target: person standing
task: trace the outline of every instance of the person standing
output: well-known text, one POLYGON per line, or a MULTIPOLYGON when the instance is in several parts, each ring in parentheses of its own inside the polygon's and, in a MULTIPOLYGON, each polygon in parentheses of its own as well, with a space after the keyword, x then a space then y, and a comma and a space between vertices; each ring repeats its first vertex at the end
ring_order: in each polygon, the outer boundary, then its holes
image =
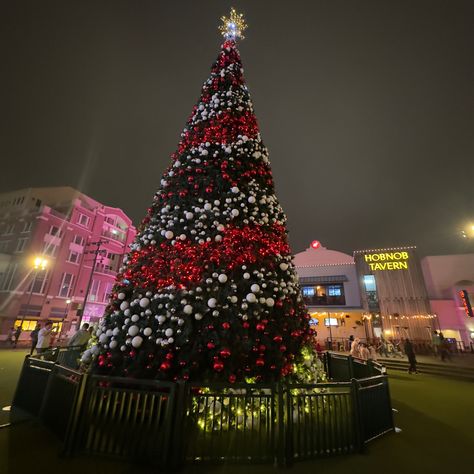
POLYGON ((48 321, 45 325, 45 327, 40 330, 39 331, 38 336, 38 340, 36 346, 37 353, 40 354, 46 351, 50 346, 51 337, 52 331, 52 322, 48 321))
POLYGON ((411 341, 407 338, 405 341, 404 347, 405 353, 406 354, 408 359, 409 365, 408 373, 411 374, 413 373, 418 374, 417 367, 417 363, 415 353, 411 341))
POLYGON ((22 330, 22 328, 20 324, 16 329, 14 333, 14 342, 13 347, 16 348, 17 346, 18 341, 20 337, 22 330))
POLYGON ((70 339, 68 342, 68 347, 75 346, 85 346, 88 342, 91 337, 91 333, 89 331, 89 325, 88 323, 84 323, 81 329, 76 332, 70 339))
POLYGON ((352 357, 356 358, 360 358, 360 340, 359 338, 355 338, 351 345, 350 354, 352 357))
POLYGON ((436 330, 434 332, 433 330, 432 341, 433 349, 435 357, 438 357, 440 354, 440 348, 441 340, 440 336, 436 330))
POLYGON ((368 360, 370 357, 370 352, 366 344, 360 344, 360 348, 359 352, 360 354, 360 358, 364 360, 368 360))
POLYGON ((369 355, 370 353, 369 359, 370 359, 376 362, 377 360, 377 352, 373 344, 370 344, 368 348, 369 350, 369 355))
POLYGON ((33 355, 33 353, 35 349, 38 342, 38 336, 41 326, 39 323, 37 323, 34 330, 30 333, 31 345, 30 355, 33 355))

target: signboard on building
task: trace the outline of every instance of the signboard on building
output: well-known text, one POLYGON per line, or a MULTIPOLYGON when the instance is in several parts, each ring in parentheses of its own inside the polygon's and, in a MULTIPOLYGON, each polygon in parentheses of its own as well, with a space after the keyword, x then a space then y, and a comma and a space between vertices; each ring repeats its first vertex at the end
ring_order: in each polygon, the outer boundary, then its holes
POLYGON ((471 305, 469 295, 467 291, 465 290, 459 290, 458 294, 459 294, 461 302, 464 308, 465 312, 468 317, 474 317, 474 313, 471 305))
POLYGON ((393 252, 368 253, 363 256, 365 260, 372 271, 391 270, 407 270, 408 268, 409 255, 407 251, 397 251, 393 252))

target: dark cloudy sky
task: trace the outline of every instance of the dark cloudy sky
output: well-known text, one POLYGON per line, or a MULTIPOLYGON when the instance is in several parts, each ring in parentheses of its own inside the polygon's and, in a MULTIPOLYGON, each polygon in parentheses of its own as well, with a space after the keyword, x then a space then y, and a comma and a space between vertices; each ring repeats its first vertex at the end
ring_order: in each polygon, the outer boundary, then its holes
POLYGON ((174 149, 182 129, 219 49, 218 19, 233 5, 245 13, 249 26, 240 50, 264 141, 269 150, 279 197, 289 218, 290 238, 294 251, 301 251, 315 238, 330 248, 344 250, 416 243, 424 254, 465 250, 457 233, 468 221, 474 221, 474 2, 470 0, 288 0, 187 0, 59 0, 3 1, 0 18, 0 158, 0 192, 28 186, 71 185, 107 204, 123 208, 137 222, 142 218, 174 149))

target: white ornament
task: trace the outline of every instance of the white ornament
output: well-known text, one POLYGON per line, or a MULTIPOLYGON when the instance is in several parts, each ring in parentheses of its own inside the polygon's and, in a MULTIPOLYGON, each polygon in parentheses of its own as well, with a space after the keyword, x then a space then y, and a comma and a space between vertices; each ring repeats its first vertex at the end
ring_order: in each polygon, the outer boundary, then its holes
POLYGON ((132 325, 128 330, 128 335, 132 336, 132 337, 137 335, 139 332, 139 327, 135 325, 132 325))
POLYGON ((107 335, 105 334, 101 334, 99 338, 99 342, 102 344, 104 344, 108 339, 107 335))
POLYGON ((250 274, 246 272, 246 273, 243 274, 243 278, 245 279, 249 279, 250 278, 250 274))
POLYGON ((231 214, 233 217, 237 217, 239 214, 239 210, 237 209, 232 209, 231 214))
POLYGON ((251 287, 251 291, 254 293, 256 293, 260 291, 260 286, 257 284, 253 284, 251 287))
POLYGON ((165 238, 169 240, 173 238, 174 234, 172 231, 169 230, 165 232, 165 238))
POLYGON ((210 298, 207 303, 210 308, 215 308, 217 304, 217 300, 214 298, 210 298))
POLYGON ((223 274, 220 274, 218 277, 218 281, 221 283, 226 283, 228 279, 227 275, 223 274))
POLYGON ((187 220, 189 220, 193 219, 194 215, 192 212, 186 212, 185 216, 187 220))
POLYGON ((87 350, 82 354, 81 361, 85 363, 89 363, 91 361, 92 357, 92 355, 91 350, 87 350))
POLYGON ((199 313, 196 313, 194 317, 195 317, 196 320, 201 320, 203 317, 203 315, 199 313))
POLYGON ((256 200, 254 196, 250 196, 248 199, 248 202, 251 204, 255 203, 256 200))
POLYGON ((124 311, 129 307, 129 305, 128 301, 123 301, 120 306, 120 308, 123 312, 124 311))
POLYGON ((166 321, 166 317, 162 315, 159 315, 157 319, 159 324, 162 324, 166 321))
POLYGON ((150 302, 149 298, 144 297, 146 298, 141 298, 139 302, 140 307, 145 308, 150 304, 150 302))
POLYGON ((125 293, 122 292, 118 294, 118 299, 123 300, 124 300, 126 296, 125 293))
POLYGON ((138 315, 134 314, 131 318, 132 323, 133 322, 136 322, 140 320, 138 319, 140 319, 138 315))
POLYGON ((141 336, 136 336, 132 339, 131 343, 134 348, 138 348, 139 347, 142 345, 143 339, 141 336))
POLYGON ((172 328, 169 328, 165 330, 165 336, 169 338, 170 337, 172 336, 174 331, 173 330, 172 328))
POLYGON ((235 186, 231 188, 231 192, 235 194, 239 193, 239 188, 235 186))
POLYGON ((279 266, 282 271, 286 271, 288 268, 288 264, 284 262, 281 262, 279 266))
POLYGON ((110 349, 115 349, 117 347, 118 343, 116 340, 112 340, 109 345, 110 349))
POLYGON ((232 303, 234 303, 235 304, 238 300, 237 296, 234 295, 230 297, 231 304, 232 303))
POLYGON ((275 303, 274 299, 272 298, 267 298, 266 301, 266 305, 270 307, 273 307, 275 303))
POLYGON ((193 307, 190 305, 185 305, 183 309, 183 311, 184 313, 189 315, 192 314, 193 310, 193 307))
POLYGON ((250 303, 255 303, 256 301, 256 297, 254 293, 250 293, 246 295, 246 300, 250 303))
POLYGON ((149 327, 148 327, 144 329, 143 334, 148 337, 149 336, 152 334, 152 329, 149 327))

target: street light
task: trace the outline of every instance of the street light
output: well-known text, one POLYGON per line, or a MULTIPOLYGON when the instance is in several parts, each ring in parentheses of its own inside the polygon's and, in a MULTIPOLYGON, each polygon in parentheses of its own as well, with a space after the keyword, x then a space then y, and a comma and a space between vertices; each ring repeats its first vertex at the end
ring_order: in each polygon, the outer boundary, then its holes
POLYGON ((23 312, 22 317, 20 324, 20 327, 23 328, 23 325, 26 311, 29 310, 30 305, 34 287, 38 273, 39 271, 43 271, 47 268, 49 261, 40 255, 33 260, 33 276, 31 284, 31 288, 28 299, 27 304, 26 310, 23 312))

